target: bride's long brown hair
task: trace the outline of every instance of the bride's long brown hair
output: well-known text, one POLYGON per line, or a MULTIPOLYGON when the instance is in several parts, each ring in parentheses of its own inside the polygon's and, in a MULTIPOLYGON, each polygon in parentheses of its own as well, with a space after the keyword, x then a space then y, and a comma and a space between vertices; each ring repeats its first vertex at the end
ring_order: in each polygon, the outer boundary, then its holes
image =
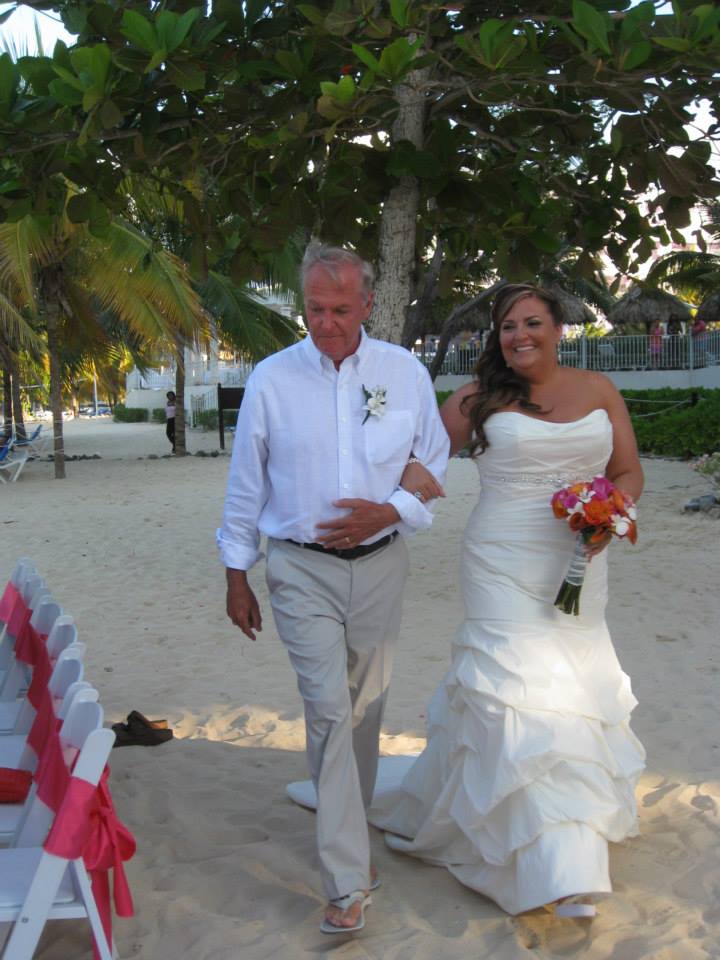
POLYGON ((555 326, 562 326, 564 319, 561 304, 553 293, 543 288, 530 284, 507 284, 496 294, 491 313, 492 327, 485 348, 476 365, 474 375, 478 391, 467 396, 461 403, 461 412, 470 419, 474 436, 470 446, 470 456, 483 453, 489 444, 483 425, 492 414, 515 403, 522 409, 536 414, 542 412, 541 407, 530 400, 530 383, 507 365, 501 351, 499 336, 500 325, 507 314, 517 302, 533 295, 543 301, 551 311, 555 326))

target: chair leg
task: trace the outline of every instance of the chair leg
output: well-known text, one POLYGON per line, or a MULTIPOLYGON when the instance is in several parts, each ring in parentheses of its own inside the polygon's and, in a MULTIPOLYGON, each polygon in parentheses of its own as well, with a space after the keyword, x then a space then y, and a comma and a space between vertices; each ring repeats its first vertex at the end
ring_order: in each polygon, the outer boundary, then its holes
POLYGON ((68 861, 48 854, 44 854, 21 909, 19 917, 15 922, 2 955, 2 960, 32 960, 36 948, 49 914, 56 893, 68 861))
POLYGON ((87 872, 82 860, 72 861, 70 866, 84 905, 86 910, 100 960, 114 960, 115 953, 113 944, 109 944, 105 933, 87 872))

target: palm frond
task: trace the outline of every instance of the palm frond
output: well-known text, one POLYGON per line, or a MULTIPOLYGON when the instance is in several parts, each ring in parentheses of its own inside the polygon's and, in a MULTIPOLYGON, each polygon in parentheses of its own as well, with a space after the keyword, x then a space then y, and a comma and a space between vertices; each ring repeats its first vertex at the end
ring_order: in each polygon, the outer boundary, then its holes
POLYGON ((299 339, 300 329, 297 324, 274 309, 257 295, 235 284, 225 275, 210 270, 207 280, 199 287, 206 308, 216 322, 220 337, 251 359, 258 360, 299 339))
POLYGON ((694 303, 699 303, 708 296, 720 289, 720 257, 716 254, 691 251, 676 251, 659 258, 653 265, 647 274, 646 283, 666 287, 675 293, 694 303))
POLYGON ((197 294, 192 287, 185 266, 179 258, 160 248, 126 221, 117 218, 112 224, 106 240, 93 242, 85 248, 84 273, 88 287, 93 290, 102 306, 115 312, 130 328, 149 338, 172 337, 176 331, 188 339, 201 334, 207 326, 207 319, 197 294))
POLYGON ((42 347, 41 339, 31 326, 28 321, 0 286, 0 334, 2 338, 8 345, 12 344, 17 348, 27 348, 34 351, 39 351, 42 347))

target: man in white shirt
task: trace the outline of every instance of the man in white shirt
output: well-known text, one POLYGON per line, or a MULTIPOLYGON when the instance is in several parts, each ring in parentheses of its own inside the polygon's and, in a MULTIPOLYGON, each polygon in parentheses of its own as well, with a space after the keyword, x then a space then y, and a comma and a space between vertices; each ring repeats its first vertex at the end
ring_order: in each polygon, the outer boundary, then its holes
POLYGON ((380 729, 400 621, 402 593, 409 563, 403 534, 430 527, 432 515, 424 503, 441 488, 403 491, 399 481, 412 454, 439 479, 445 475, 449 446, 427 370, 404 348, 367 337, 362 327, 373 306, 372 267, 348 250, 313 244, 306 251, 302 271, 308 338, 260 362, 248 381, 237 424, 222 525, 217 540, 227 572, 227 616, 252 640, 262 625, 261 611, 245 574, 259 558, 259 535, 268 536, 267 579, 276 626, 294 667, 305 708, 308 760, 318 799, 317 834, 322 879, 330 902, 321 929, 329 934, 361 929, 372 885, 366 813, 376 780, 380 729))

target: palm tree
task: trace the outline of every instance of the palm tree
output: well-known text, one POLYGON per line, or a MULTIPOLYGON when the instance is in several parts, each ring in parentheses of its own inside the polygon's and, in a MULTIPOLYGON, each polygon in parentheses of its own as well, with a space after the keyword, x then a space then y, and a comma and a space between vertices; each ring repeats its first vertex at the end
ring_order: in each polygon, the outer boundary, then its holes
POLYGON ((62 427, 62 385, 63 379, 62 344, 72 333, 97 331, 101 311, 107 311, 131 331, 151 341, 166 340, 179 331, 187 339, 206 329, 206 316, 199 299, 189 280, 185 266, 178 258, 159 247, 127 221, 117 217, 111 219, 102 237, 93 235, 86 224, 72 223, 65 212, 52 218, 39 218, 29 215, 17 222, 0 224, 0 288, 6 299, 20 306, 45 329, 50 370, 50 396, 53 419, 55 475, 59 480, 65 476, 62 427))
MULTIPOLYGON (((720 291, 720 255, 700 250, 696 251, 684 250, 670 253, 658 259, 649 271, 646 279, 648 283, 670 288, 673 292, 694 304, 698 304, 711 295, 720 291)), ((712 201, 702 207, 703 215, 702 226, 715 240, 720 240, 720 201, 712 201)))
MULTIPOLYGON (((253 284, 235 283, 231 277, 231 254, 226 254, 211 268, 208 264, 208 244, 199 204, 209 189, 199 178, 188 175, 185 181, 187 193, 184 198, 146 178, 128 177, 121 186, 128 201, 127 215, 144 233, 188 263, 194 264, 194 286, 209 317, 210 336, 237 351, 251 361, 257 361, 297 340, 301 332, 296 323, 274 309, 270 304, 276 299, 297 303, 300 296, 298 274, 304 237, 291 233, 282 251, 260 266, 261 280, 253 284), (187 223, 191 215, 194 222, 192 227, 187 223)), ((169 346, 175 361, 176 376, 175 381, 176 407, 175 435, 176 455, 183 456, 186 450, 184 408, 185 373, 184 356, 187 339, 177 330, 169 346)), ((221 226, 227 236, 243 228, 230 213, 221 226)))

